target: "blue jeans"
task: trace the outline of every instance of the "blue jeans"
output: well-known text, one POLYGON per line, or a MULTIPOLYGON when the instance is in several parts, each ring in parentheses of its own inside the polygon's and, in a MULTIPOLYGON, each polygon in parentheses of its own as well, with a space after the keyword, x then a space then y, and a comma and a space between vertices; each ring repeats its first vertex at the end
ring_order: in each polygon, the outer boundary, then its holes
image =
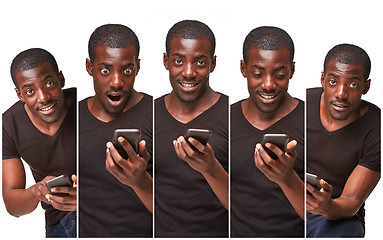
POLYGON ((333 221, 327 220, 323 215, 317 215, 306 212, 306 234, 307 238, 324 237, 364 237, 365 233, 364 224, 359 218, 355 216, 351 218, 333 221))
POLYGON ((52 238, 55 237, 60 238, 58 237, 67 238, 76 238, 77 236, 77 212, 75 211, 71 211, 66 214, 60 221, 60 222, 54 225, 50 226, 46 228, 46 237, 52 238))

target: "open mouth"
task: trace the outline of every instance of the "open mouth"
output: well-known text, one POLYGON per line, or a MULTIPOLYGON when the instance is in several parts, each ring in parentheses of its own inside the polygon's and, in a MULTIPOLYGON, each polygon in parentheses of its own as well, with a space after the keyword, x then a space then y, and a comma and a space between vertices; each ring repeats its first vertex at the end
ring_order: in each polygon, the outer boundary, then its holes
POLYGON ((277 98, 278 94, 274 93, 272 94, 258 93, 258 97, 259 96, 261 101, 264 103, 269 104, 274 102, 277 98))
POLYGON ((111 92, 112 93, 108 93, 107 95, 109 103, 113 106, 118 106, 122 102, 123 96, 121 93, 111 92))
POLYGON ((56 105, 56 103, 53 103, 42 107, 38 107, 38 109, 37 110, 42 113, 44 114, 48 114, 51 113, 56 105))
POLYGON ((346 111, 349 107, 349 105, 344 103, 334 102, 331 103, 333 107, 336 111, 346 111))
POLYGON ((183 82, 179 81, 178 83, 181 87, 182 90, 186 92, 191 92, 195 90, 200 82, 183 82))

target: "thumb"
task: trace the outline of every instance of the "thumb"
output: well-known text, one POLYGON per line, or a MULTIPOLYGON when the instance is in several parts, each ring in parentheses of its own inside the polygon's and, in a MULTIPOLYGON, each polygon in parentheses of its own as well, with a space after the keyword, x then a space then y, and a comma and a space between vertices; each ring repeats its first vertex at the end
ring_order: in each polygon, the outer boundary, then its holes
POLYGON ((141 140, 139 143, 139 155, 141 156, 147 161, 149 160, 150 156, 146 149, 146 144, 145 140, 141 140))

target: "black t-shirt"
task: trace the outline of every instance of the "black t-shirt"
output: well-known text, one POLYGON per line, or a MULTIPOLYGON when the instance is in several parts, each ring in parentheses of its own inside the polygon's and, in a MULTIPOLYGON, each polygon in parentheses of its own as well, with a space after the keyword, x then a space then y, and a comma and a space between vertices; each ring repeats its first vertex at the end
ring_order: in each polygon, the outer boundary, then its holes
MULTIPOLYGON (((363 101, 368 107, 368 111, 360 118, 346 126, 335 131, 329 132, 325 129, 321 122, 320 115, 320 100, 323 89, 321 88, 307 89, 307 172, 314 174, 328 182, 333 187, 332 198, 338 198, 341 194, 348 178, 357 165, 359 165, 380 173, 380 109, 376 106, 368 102, 363 101)), ((360 217, 364 218, 364 203, 358 213, 360 217)))
POLYGON ((151 157, 148 164, 147 171, 152 175, 152 148, 153 98, 145 93, 144 97, 135 105, 122 114, 117 118, 107 123, 99 120, 90 113, 87 104, 88 98, 81 101, 79 105, 79 127, 80 125, 79 136, 80 145, 79 152, 79 232, 80 237, 152 237, 152 224, 153 220, 152 215, 145 207, 143 203, 131 188, 121 183, 110 173, 106 169, 105 163, 106 153, 106 142, 112 141, 115 129, 120 129, 135 128, 141 130, 142 135, 142 139, 146 141, 146 148, 151 157))
POLYGON ((295 139, 298 143, 295 149, 298 156, 295 162, 295 170, 301 179, 303 179, 304 167, 304 104, 301 100, 293 111, 265 130, 259 130, 249 123, 243 114, 241 106, 243 100, 231 105, 231 217, 231 237, 304 237, 304 222, 295 211, 279 186, 270 180, 255 166, 254 158, 255 144, 260 143, 264 133, 284 133, 288 135, 291 140, 295 139))
POLYGON ((228 237, 228 212, 222 205, 205 179, 201 174, 193 169, 183 160, 177 157, 172 141, 183 135, 188 128, 196 128, 209 129, 213 132, 209 142, 215 152, 215 156, 227 172, 228 170, 228 97, 221 94, 219 100, 210 108, 186 124, 177 121, 167 110, 164 101, 164 96, 155 100, 155 237, 228 237))
MULTIPOLYGON (((77 101, 75 88, 64 90, 65 97, 71 97, 71 104, 67 114, 59 129, 52 137, 44 134, 36 128, 29 118, 24 108, 24 103, 20 101, 17 102, 3 114, 3 160, 14 158, 21 158, 28 164, 32 172, 35 181, 38 182, 42 180, 47 176, 58 176, 64 174, 70 178, 72 174, 76 174, 76 111, 77 101)), ((49 204, 41 202, 42 206, 45 210, 46 226, 50 226, 56 224, 67 212, 55 209, 49 204)))

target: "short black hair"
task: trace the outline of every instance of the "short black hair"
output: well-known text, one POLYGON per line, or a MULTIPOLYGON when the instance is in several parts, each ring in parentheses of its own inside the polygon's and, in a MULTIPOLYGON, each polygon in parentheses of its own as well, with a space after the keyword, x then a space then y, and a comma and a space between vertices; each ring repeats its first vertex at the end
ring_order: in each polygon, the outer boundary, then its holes
POLYGON ((91 35, 88 44, 88 49, 89 57, 92 62, 95 56, 95 48, 98 46, 106 46, 110 48, 124 48, 129 45, 133 45, 136 50, 136 58, 138 58, 140 49, 138 37, 136 35, 130 28, 124 25, 118 24, 105 24, 95 29, 91 35))
POLYGON ((277 27, 269 26, 262 26, 252 30, 246 37, 243 46, 243 59, 246 65, 249 55, 249 48, 259 48, 263 50, 271 50, 275 51, 285 47, 289 50, 290 54, 290 61, 293 62, 294 56, 294 44, 292 39, 288 33, 284 30, 277 27))
POLYGON ((340 44, 333 47, 327 54, 325 58, 324 65, 324 73, 326 73, 327 67, 330 60, 334 59, 338 62, 344 64, 348 64, 352 65, 357 64, 362 64, 364 67, 364 76, 365 80, 367 80, 369 76, 371 67, 371 62, 367 52, 358 46, 350 44, 344 43, 345 44, 340 44))
POLYGON ((44 49, 38 48, 32 48, 27 50, 26 50, 19 53, 13 60, 10 69, 11 76, 16 88, 19 89, 19 87, 16 78, 16 73, 19 71, 27 71, 36 67, 37 67, 46 62, 50 64, 53 70, 58 74, 59 72, 57 63, 55 59, 51 53, 44 49))
POLYGON ((166 52, 169 53, 170 49, 170 43, 173 38, 178 37, 184 39, 197 39, 206 38, 209 40, 210 44, 210 53, 212 57, 214 55, 216 43, 214 34, 210 28, 205 24, 199 21, 193 20, 183 20, 173 25, 168 32, 166 39, 166 52))

